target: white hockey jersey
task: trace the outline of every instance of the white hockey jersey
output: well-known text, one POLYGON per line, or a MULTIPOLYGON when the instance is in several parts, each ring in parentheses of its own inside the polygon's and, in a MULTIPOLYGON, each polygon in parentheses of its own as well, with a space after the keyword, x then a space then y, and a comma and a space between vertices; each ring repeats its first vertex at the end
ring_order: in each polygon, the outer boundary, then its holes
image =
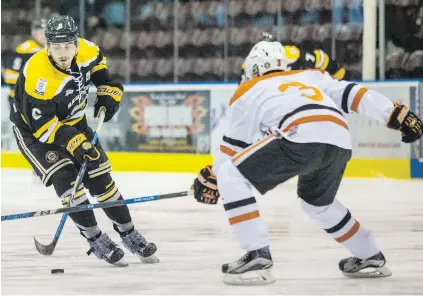
POLYGON ((318 70, 298 70, 285 72, 275 72, 255 78, 240 85, 230 101, 230 106, 228 114, 228 126, 220 146, 220 153, 214 157, 213 171, 217 173, 220 163, 246 148, 267 134, 279 134, 290 141, 300 143, 308 143, 315 142, 331 144, 346 149, 352 149, 351 136, 344 113, 357 112, 386 124, 394 106, 393 102, 384 96, 354 83, 335 80, 326 72, 318 70))

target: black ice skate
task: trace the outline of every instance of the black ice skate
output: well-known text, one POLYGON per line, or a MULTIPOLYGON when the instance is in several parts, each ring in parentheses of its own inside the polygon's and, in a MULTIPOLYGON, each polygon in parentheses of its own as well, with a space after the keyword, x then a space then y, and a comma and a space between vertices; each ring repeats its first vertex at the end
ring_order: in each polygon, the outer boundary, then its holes
POLYGON ((157 246, 153 243, 148 243, 144 237, 135 229, 129 233, 121 236, 123 244, 127 249, 140 258, 142 262, 147 263, 158 263, 159 259, 153 254, 157 251, 157 246))
POLYGON ((86 253, 89 255, 93 253, 100 259, 104 260, 112 265, 120 267, 125 267, 129 265, 124 261, 123 256, 124 258, 124 253, 122 249, 121 249, 109 238, 107 234, 102 233, 99 237, 92 241, 88 239, 91 249, 86 253))
POLYGON ((274 283, 276 281, 271 274, 271 270, 273 263, 269 249, 269 247, 265 247, 257 250, 250 251, 238 260, 231 263, 223 264, 222 269, 224 276, 223 283, 230 285, 265 285, 274 283))
POLYGON ((360 259, 356 257, 351 257, 344 259, 339 262, 339 267, 340 269, 346 277, 359 278, 383 277, 387 277, 392 275, 391 271, 385 266, 386 260, 383 254, 380 251, 379 253, 369 258, 365 259, 360 259))

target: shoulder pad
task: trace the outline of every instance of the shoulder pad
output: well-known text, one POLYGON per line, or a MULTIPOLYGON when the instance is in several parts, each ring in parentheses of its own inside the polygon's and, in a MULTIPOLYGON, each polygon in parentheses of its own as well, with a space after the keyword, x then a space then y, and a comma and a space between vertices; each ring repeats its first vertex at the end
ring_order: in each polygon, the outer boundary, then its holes
POLYGON ((17 53, 22 54, 28 54, 35 53, 41 50, 42 48, 33 40, 28 40, 24 42, 17 46, 16 51, 17 53))
POLYGON ((42 100, 48 100, 53 99, 56 94, 59 93, 62 87, 67 81, 67 75, 54 68, 49 59, 46 50, 43 49, 32 56, 24 66, 23 72, 25 79, 25 92, 32 97, 42 100))
POLYGON ((87 67, 94 64, 100 53, 98 46, 94 43, 82 38, 78 39, 79 43, 78 52, 77 60, 76 60, 79 67, 87 67))
POLYGON ((296 61, 300 56, 300 51, 296 46, 292 46, 286 45, 288 46, 284 46, 286 56, 289 62, 292 63, 296 61))

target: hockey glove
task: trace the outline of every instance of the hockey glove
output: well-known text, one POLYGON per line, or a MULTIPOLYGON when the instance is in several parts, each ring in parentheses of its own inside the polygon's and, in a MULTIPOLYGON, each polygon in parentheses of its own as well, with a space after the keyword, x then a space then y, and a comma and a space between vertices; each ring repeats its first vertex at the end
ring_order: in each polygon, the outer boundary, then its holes
POLYGON ((199 173, 197 177, 194 181, 192 188, 194 191, 194 196, 197 201, 202 203, 209 204, 216 204, 220 196, 219 192, 217 188, 217 181, 212 171, 212 166, 207 166, 202 169, 199 173))
POLYGON ((107 122, 113 117, 118 110, 121 99, 123 95, 123 86, 119 83, 115 83, 109 82, 108 85, 101 85, 97 87, 97 97, 96 101, 94 105, 94 117, 98 117, 97 116, 101 107, 106 107, 106 112, 104 121, 107 122))
POLYGON ((402 134, 402 141, 406 143, 411 143, 421 138, 423 128, 423 124, 420 118, 419 118, 405 106, 395 103, 394 109, 388 121, 387 125, 388 127, 396 130, 400 130, 402 134))
POLYGON ((78 163, 82 164, 84 161, 91 162, 98 160, 100 157, 100 153, 96 147, 89 142, 84 134, 80 133, 73 137, 68 143, 66 148, 69 153, 75 158, 78 163))

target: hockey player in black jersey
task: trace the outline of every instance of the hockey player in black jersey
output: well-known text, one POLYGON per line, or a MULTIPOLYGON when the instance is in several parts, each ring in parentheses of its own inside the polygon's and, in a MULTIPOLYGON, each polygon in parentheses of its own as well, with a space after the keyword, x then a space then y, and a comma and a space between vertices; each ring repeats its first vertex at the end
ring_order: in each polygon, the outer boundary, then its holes
MULTIPOLYGON (((100 144, 93 146, 90 142, 93 137, 93 131, 87 124, 85 109, 87 105, 87 95, 90 83, 94 83, 97 89, 97 99, 94 105, 94 117, 98 114, 100 108, 106 107, 105 122, 109 121, 119 109, 119 104, 123 95, 123 88, 121 84, 112 80, 108 71, 105 58, 94 43, 78 37, 77 28, 73 19, 67 16, 56 16, 48 21, 45 32, 47 47, 31 57, 22 69, 17 80, 10 118, 14 125, 14 134, 20 150, 36 172, 45 186, 53 186, 63 205, 67 206, 79 168, 84 161, 88 161, 87 172, 82 184, 77 190, 72 206, 89 203, 83 187, 101 203, 119 200, 123 198, 110 174, 111 164, 100 144)), ((83 237, 87 239, 91 253, 111 264, 119 266, 127 266, 123 259, 124 252, 104 233, 99 229, 93 211, 83 211, 69 214, 83 237)), ((114 228, 119 234, 125 247, 138 256, 143 262, 155 263, 159 260, 153 255, 156 251, 155 243, 148 243, 142 235, 135 229, 127 205, 103 209, 113 223, 114 228)))
MULTIPOLYGON (((331 59, 327 53, 320 49, 315 49, 312 51, 301 49, 294 45, 284 45, 285 53, 289 63, 288 65, 290 70, 318 69, 328 72, 334 79, 341 80, 348 79, 346 69, 335 60, 331 59)), ((273 35, 264 31, 260 40, 263 41, 267 41, 271 42, 276 41, 273 35)), ((241 83, 245 82, 246 78, 244 74, 245 65, 243 64, 242 68, 241 83)))
POLYGON ((4 75, 5 83, 10 87, 9 94, 9 103, 11 104, 14 97, 14 90, 17 79, 20 71, 23 66, 29 59, 32 55, 44 48, 45 44, 45 35, 44 31, 47 23, 47 19, 40 19, 33 21, 31 27, 31 31, 32 39, 27 40, 17 46, 14 53, 5 57, 5 61, 3 61, 5 68, 4 75))

